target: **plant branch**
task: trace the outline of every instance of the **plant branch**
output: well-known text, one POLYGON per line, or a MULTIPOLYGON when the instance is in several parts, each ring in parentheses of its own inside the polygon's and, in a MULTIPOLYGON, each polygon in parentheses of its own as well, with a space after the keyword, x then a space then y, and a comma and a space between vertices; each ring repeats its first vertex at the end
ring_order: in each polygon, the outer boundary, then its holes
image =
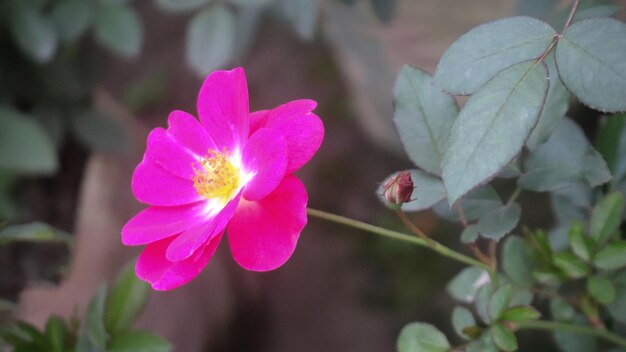
POLYGON ((561 32, 563 33, 570 25, 574 18, 576 12, 580 4, 580 0, 575 0, 569 13, 567 19, 561 32))
POLYGON ((349 218, 315 209, 307 208, 308 215, 339 224, 375 234, 429 248, 440 254, 449 258, 484 270, 493 274, 493 269, 487 265, 461 253, 455 251, 447 247, 432 239, 432 244, 421 238, 390 230, 349 218))
POLYGON ((415 234, 422 239, 426 241, 429 246, 433 247, 437 246, 436 245, 435 241, 424 233, 419 227, 413 223, 401 209, 396 209, 395 211, 398 216, 409 230, 415 234))
POLYGON ((560 331, 566 331, 595 336, 615 344, 622 347, 626 347, 626 338, 624 338, 607 330, 584 326, 558 322, 540 320, 536 321, 532 321, 518 322, 515 324, 518 329, 525 330, 537 330, 560 331))

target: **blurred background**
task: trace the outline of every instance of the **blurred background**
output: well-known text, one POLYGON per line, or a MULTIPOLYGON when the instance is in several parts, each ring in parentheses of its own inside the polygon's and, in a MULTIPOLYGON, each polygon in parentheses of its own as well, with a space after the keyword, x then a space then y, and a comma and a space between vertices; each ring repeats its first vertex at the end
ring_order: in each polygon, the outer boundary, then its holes
MULTIPOLYGON (((128 261, 138 255, 138 248, 122 247, 119 231, 125 222, 142 207, 131 195, 130 180, 134 168, 141 159, 149 129, 166 125, 167 114, 176 108, 195 114, 195 102, 203 77, 217 68, 245 67, 253 110, 268 109, 293 99, 311 98, 319 103, 316 113, 325 121, 326 138, 318 154, 299 174, 309 190, 309 206, 404 231, 401 222, 378 201, 375 191, 379 182, 396 170, 411 168, 392 126, 392 87, 399 68, 406 63, 433 72, 443 51, 459 36, 478 24, 518 13, 561 21, 570 1, 530 0, 415 1, 399 0, 0 0, 0 279, 0 322, 6 324, 16 317, 41 326, 52 313, 66 318, 85 308, 102 280, 111 280, 128 261)), ((398 329, 411 320, 429 321, 444 331, 452 331, 448 319, 452 301, 445 291, 445 284, 461 267, 420 248, 409 247, 310 218, 293 257, 284 267, 269 273, 248 273, 236 266, 224 242, 199 279, 173 292, 152 292, 136 327, 153 331, 171 341, 176 351, 393 351, 398 329)), ((420 226, 442 242, 465 252, 458 240, 459 228, 427 211, 411 215, 420 226)), ((532 226, 551 224, 550 210, 537 208, 525 222, 532 226)))

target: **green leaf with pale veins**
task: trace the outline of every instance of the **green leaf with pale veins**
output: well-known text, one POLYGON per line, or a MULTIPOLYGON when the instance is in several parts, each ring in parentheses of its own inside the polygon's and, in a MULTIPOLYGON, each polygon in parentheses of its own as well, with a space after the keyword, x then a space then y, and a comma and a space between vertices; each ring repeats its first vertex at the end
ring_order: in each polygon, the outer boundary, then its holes
POLYGON ((394 87, 394 121, 405 150, 413 162, 419 167, 428 172, 439 175, 441 171, 440 167, 442 155, 447 143, 450 129, 458 113, 457 107, 453 98, 434 85, 431 76, 422 70, 405 65, 401 70, 394 87))
POLYGON ((513 332, 501 324, 498 323, 493 325, 490 329, 490 333, 494 342, 501 350, 509 352, 510 351, 516 351, 518 347, 517 340, 513 332))
POLYGON ((592 18, 573 23, 563 34, 557 45, 556 52, 556 58, 559 74, 564 84, 583 104, 601 111, 613 112, 626 110, 626 59, 626 24, 612 18, 592 18))
POLYGON ((560 252, 553 255, 553 264, 563 271, 567 276, 571 278, 576 279, 583 277, 589 274, 590 269, 587 264, 573 254, 569 252, 560 252))
POLYGON ((540 318, 541 314, 538 310, 531 306, 522 305, 520 306, 515 306, 508 309, 503 312, 500 317, 502 321, 522 321, 535 320, 540 318))
POLYGON ((462 331, 467 327, 471 327, 476 325, 476 322, 472 313, 468 309, 464 307, 458 306, 453 310, 452 317, 452 323, 455 330, 458 335, 463 338, 467 339, 469 337, 462 331))
POLYGON ((487 213, 480 218, 478 222, 478 230, 481 236, 495 240, 499 240, 512 231, 518 224, 521 214, 521 207, 516 203, 515 202, 503 206, 487 213))
POLYGON ((453 297, 459 301, 469 303, 473 301, 479 289, 490 281, 489 275, 484 270, 473 267, 468 267, 459 272, 447 285, 447 290, 453 297))
POLYGON ((465 218, 468 221, 476 220, 485 214, 493 210, 502 206, 502 201, 498 194, 493 187, 489 185, 485 185, 470 192, 462 198, 455 207, 451 209, 447 201, 438 203, 434 208, 435 212, 442 217, 454 221, 459 221, 460 219, 457 209, 458 206, 462 211, 465 218))
POLYGON ((547 70, 544 64, 533 60, 520 63, 507 68, 499 73, 472 96, 465 105, 452 127, 442 164, 444 185, 447 191, 449 203, 453 204, 466 193, 491 179, 517 156, 538 120, 547 93, 548 85, 547 70))
POLYGON ((602 157, 589 143, 581 128, 569 118, 559 120, 556 127, 546 142, 538 146, 526 159, 524 165, 524 173, 518 180, 518 184, 525 189, 541 192, 557 190, 582 181, 591 186, 596 186, 611 180, 611 174, 602 157))
POLYGON ((608 243, 605 247, 598 251, 595 256, 594 261, 595 266, 601 269, 608 270, 615 270, 620 269, 626 267, 626 241, 621 240, 617 241, 608 243))
POLYGON ((426 323, 412 323, 405 326, 401 331, 397 341, 397 348, 399 352, 448 352, 450 345, 445 335, 434 326, 426 323))
POLYGON ((597 275, 590 277, 587 281, 587 292, 596 300, 601 304, 606 305, 614 302, 616 292, 615 287, 610 279, 606 277, 597 275))
POLYGON ((488 309, 488 313, 492 321, 498 320, 503 312, 509 307, 513 293, 513 289, 511 285, 504 285, 496 290, 491 297, 489 301, 488 309))
POLYGON ((564 118, 569 106, 569 99, 570 95, 561 81, 560 81, 554 61, 554 55, 552 54, 546 58, 546 63, 550 77, 550 83, 547 98, 541 113, 537 124, 526 142, 526 146, 531 150, 536 149, 540 144, 546 140, 555 128, 560 119, 564 118))
POLYGON ((112 334, 123 332, 129 328, 137 317, 141 310, 150 291, 150 287, 148 283, 138 279, 135 273, 135 262, 133 261, 125 266, 119 275, 115 283, 112 287, 107 303, 105 315, 105 324, 108 332, 112 334))
POLYGON ((191 68, 198 74, 203 76, 216 69, 220 68, 233 58, 235 47, 235 19, 233 13, 226 7, 218 5, 202 11, 196 14, 189 23, 186 36, 186 59, 191 68))
POLYGON ((609 193, 596 204, 592 212, 590 223, 590 230, 591 236, 598 244, 602 244, 610 238, 619 227, 624 209, 624 195, 618 191, 609 193))
POLYGON ((530 59, 539 57, 549 45, 556 33, 548 23, 529 17, 522 16, 503 19, 481 25, 464 34, 445 51, 437 67, 434 77, 436 84, 452 94, 472 94, 499 72, 510 66, 530 59))
POLYGON ((517 284, 526 287, 530 287, 534 282, 534 278, 532 274, 534 267, 534 262, 532 259, 532 249, 523 238, 516 236, 509 236, 505 242, 502 251, 501 259, 502 263, 502 268, 511 280, 517 284))

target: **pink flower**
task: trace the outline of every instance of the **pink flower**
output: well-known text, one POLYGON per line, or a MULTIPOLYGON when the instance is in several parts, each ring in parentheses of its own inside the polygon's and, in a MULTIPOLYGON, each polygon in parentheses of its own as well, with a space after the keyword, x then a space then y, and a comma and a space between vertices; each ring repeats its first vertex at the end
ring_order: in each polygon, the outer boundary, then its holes
POLYGON ((158 128, 151 131, 143 159, 133 173, 132 188, 136 198, 149 206, 131 219, 122 229, 122 242, 127 245, 146 245, 136 264, 136 274, 157 290, 171 290, 188 282, 199 274, 213 255, 226 229, 233 257, 245 269, 256 271, 273 270, 287 261, 293 252, 300 234, 307 221, 306 206, 308 198, 304 185, 293 173, 305 164, 317 150, 322 142, 324 131, 321 119, 311 112, 317 106, 313 100, 291 101, 272 110, 249 113, 248 93, 244 69, 238 68, 230 71, 216 71, 207 77, 200 91, 197 104, 199 121, 191 115, 181 111, 173 111, 168 117, 168 129, 158 128))

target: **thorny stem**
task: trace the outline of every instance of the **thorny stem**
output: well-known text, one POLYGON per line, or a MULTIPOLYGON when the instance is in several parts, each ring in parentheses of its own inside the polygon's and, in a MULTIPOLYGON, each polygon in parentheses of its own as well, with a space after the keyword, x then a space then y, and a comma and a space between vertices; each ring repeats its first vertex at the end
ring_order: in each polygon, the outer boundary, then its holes
POLYGON ((622 347, 626 347, 626 339, 607 330, 590 327, 559 322, 538 320, 536 321, 530 321, 518 322, 515 324, 518 329, 523 330, 537 330, 560 331, 567 331, 594 336, 611 342, 622 347))
POLYGON ((452 259, 484 270, 492 274, 494 273, 492 268, 487 265, 461 253, 455 251, 447 247, 432 239, 429 241, 413 236, 383 228, 349 218, 315 209, 307 208, 308 215, 368 232, 429 248, 442 255, 452 259))
POLYGON ((433 247, 437 246, 434 240, 426 235, 423 231, 413 223, 401 209, 396 209, 395 211, 398 216, 409 230, 415 234, 419 237, 427 242, 429 246, 433 247))

